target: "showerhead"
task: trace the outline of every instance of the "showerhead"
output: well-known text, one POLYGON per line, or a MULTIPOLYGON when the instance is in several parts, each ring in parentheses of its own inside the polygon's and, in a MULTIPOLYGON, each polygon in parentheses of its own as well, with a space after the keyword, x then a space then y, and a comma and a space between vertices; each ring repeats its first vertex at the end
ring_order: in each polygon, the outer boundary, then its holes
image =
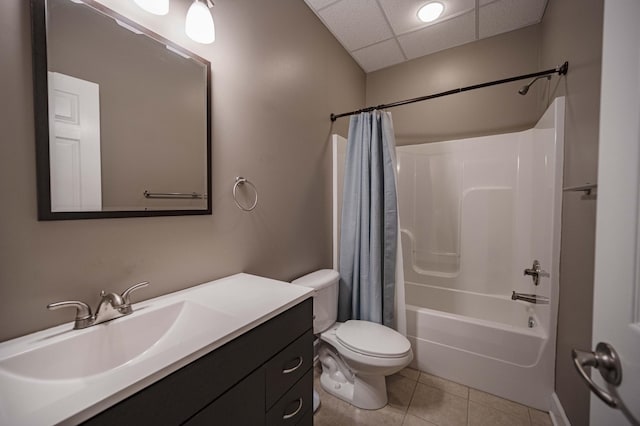
POLYGON ((518 91, 519 94, 523 96, 527 94, 530 88, 538 79, 545 78, 548 80, 552 79, 551 78, 551 75, 541 76, 534 78, 531 82, 526 85, 522 86, 518 91))
POLYGON ((525 95, 527 94, 529 89, 531 85, 531 83, 521 87, 518 91, 519 94, 521 95, 525 95))

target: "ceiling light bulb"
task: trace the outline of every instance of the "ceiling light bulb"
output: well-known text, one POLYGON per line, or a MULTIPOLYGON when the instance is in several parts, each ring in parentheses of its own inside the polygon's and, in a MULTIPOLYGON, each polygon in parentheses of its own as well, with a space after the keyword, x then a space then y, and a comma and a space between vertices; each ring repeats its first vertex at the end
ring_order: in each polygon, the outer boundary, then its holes
POLYGON ((215 39, 215 28, 213 18, 206 4, 198 0, 195 0, 187 12, 185 28, 185 32, 190 38, 199 43, 208 44, 212 43, 215 39))
POLYGON ((444 10, 444 5, 439 2, 430 2, 421 7, 418 12, 418 17, 421 21, 426 22, 432 22, 440 17, 444 10))
POLYGON ((169 0, 133 0, 139 7, 148 12, 157 15, 166 15, 169 10, 169 0))

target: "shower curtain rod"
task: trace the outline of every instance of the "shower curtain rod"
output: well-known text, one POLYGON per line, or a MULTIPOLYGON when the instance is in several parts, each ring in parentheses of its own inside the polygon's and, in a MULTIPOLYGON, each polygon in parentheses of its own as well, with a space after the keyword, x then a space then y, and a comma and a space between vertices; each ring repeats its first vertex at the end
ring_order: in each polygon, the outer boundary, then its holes
POLYGON ((459 93, 500 84, 531 78, 549 75, 556 73, 559 75, 565 75, 568 70, 568 62, 564 62, 563 64, 555 68, 533 73, 483 83, 450 90, 434 94, 419 97, 406 100, 398 101, 392 103, 379 105, 339 114, 331 114, 330 118, 332 122, 341 117, 348 116, 365 112, 370 112, 374 110, 390 108, 437 98, 459 93))

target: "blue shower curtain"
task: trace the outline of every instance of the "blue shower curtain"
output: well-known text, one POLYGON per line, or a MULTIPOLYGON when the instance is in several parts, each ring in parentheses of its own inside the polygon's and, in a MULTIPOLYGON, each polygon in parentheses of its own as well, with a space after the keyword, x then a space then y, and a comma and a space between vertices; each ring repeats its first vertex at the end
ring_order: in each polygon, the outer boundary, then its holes
POLYGON ((339 258, 340 285, 339 290, 338 320, 359 319, 380 323, 390 327, 394 326, 394 312, 398 239, 398 218, 395 173, 395 143, 391 114, 387 112, 373 111, 351 116, 345 165, 339 258))

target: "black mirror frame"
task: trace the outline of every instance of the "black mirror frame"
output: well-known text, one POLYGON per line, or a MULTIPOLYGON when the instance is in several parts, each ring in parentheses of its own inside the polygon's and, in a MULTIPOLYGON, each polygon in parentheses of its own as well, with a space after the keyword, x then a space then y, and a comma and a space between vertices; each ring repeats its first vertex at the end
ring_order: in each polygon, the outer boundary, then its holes
POLYGON ((212 215, 212 194, 211 99, 211 65, 209 61, 197 55, 125 17, 92 0, 83 1, 95 9, 144 32, 147 36, 176 50, 202 63, 206 67, 207 115, 207 145, 206 149, 207 157, 206 171, 207 175, 207 209, 161 210, 94 211, 78 212, 51 212, 51 205, 49 147, 48 80, 46 13, 46 0, 30 0, 31 12, 32 55, 34 100, 34 116, 36 151, 37 191, 38 221, 113 218, 167 216, 200 215, 212 215))

